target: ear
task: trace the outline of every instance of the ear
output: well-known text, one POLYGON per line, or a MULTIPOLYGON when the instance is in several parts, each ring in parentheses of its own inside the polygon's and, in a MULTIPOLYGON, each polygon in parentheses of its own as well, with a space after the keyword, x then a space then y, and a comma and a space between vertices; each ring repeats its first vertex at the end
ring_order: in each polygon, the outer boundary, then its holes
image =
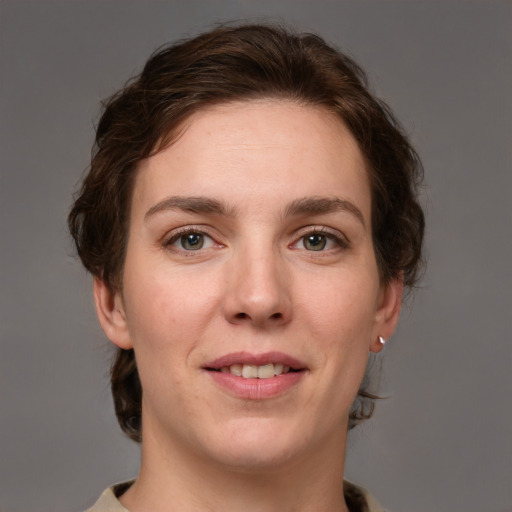
POLYGON ((403 291, 403 280, 400 278, 391 281, 382 287, 379 297, 375 317, 374 326, 370 343, 370 351, 376 353, 382 351, 383 345, 379 340, 379 336, 385 340, 389 339, 394 331, 398 321, 401 308, 403 291))
POLYGON ((105 334, 114 344, 123 349, 131 349, 133 346, 129 334, 122 298, 120 292, 114 292, 101 279, 94 277, 94 297, 96 310, 99 322, 105 334))

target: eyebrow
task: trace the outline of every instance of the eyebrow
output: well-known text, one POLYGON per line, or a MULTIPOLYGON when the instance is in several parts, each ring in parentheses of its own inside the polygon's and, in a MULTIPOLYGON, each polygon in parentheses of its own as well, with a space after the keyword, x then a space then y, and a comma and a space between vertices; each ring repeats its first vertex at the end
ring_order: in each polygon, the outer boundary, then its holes
POLYGON ((360 209, 351 202, 347 200, 336 197, 318 197, 307 197, 296 200, 289 204, 285 212, 285 216, 313 215, 317 215, 333 213, 338 211, 349 213, 356 217, 364 227, 366 227, 364 217, 360 209))
POLYGON ((194 197, 173 196, 164 199, 153 206, 146 212, 145 219, 146 219, 158 213, 170 210, 180 210, 191 213, 214 214, 226 216, 232 216, 236 213, 234 208, 228 208, 224 203, 212 198, 200 196, 194 197))
MULTIPOLYGON (((236 214, 236 208, 227 206, 222 202, 212 198, 201 196, 172 196, 162 200, 153 206, 146 212, 145 217, 147 219, 161 212, 172 210, 180 210, 191 213, 212 214, 231 217, 236 214)), ((360 209, 356 207, 353 203, 347 200, 336 197, 318 197, 306 197, 292 201, 285 209, 285 217, 305 215, 316 215, 327 214, 341 211, 349 213, 356 217, 361 223, 365 227, 364 217, 360 209)))

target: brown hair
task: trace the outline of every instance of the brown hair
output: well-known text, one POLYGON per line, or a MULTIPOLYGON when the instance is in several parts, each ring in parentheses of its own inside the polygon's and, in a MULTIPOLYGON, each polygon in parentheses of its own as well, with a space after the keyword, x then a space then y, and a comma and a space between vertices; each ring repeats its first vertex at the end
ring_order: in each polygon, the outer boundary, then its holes
MULTIPOLYGON (((401 278, 407 288, 416 283, 421 262, 424 216, 417 200, 417 189, 423 176, 420 161, 388 107, 369 93, 365 74, 353 60, 328 45, 318 35, 294 33, 285 28, 266 25, 222 26, 192 39, 162 48, 151 56, 142 72, 103 104, 103 113, 98 125, 91 166, 76 197, 67 222, 85 268, 115 291, 122 289, 122 272, 127 240, 129 206, 137 163, 170 144, 179 124, 194 112, 213 104, 264 98, 282 98, 303 104, 326 108, 339 116, 350 129, 367 161, 372 192, 372 221, 375 252, 382 282, 401 278)), ((141 405, 142 393, 133 350, 119 350, 111 370, 111 383, 117 417, 122 429, 134 440, 141 441, 141 405)), ((351 425, 370 416, 373 409, 372 396, 363 385, 351 413, 351 425)))

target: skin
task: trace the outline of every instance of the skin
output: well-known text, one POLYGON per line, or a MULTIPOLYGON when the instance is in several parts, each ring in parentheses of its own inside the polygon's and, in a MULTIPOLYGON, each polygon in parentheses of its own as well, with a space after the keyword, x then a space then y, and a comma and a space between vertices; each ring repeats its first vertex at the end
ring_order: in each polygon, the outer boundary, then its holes
POLYGON ((113 293, 99 280, 95 279, 95 299, 100 322, 107 336, 120 348, 135 350, 143 391, 143 432, 141 472, 135 484, 121 497, 121 503, 133 512, 145 510, 347 511, 341 490, 349 410, 362 380, 369 352, 382 350, 377 336, 389 337, 397 323, 403 285, 398 281, 381 284, 371 236, 371 197, 365 160, 346 125, 324 110, 280 100, 231 103, 205 109, 189 117, 179 138, 171 146, 140 163, 134 187, 122 293, 113 293), (221 356, 242 351, 255 355, 276 350, 298 359, 304 367, 297 384, 271 398, 253 399, 237 396, 216 382, 204 366, 221 356), (182 198, 202 197, 222 203, 225 212, 186 210, 182 198), (336 199, 339 208, 318 212, 318 198, 336 199), (189 236, 204 243, 198 251, 186 245, 189 236), (304 208, 305 198, 317 208, 304 208))

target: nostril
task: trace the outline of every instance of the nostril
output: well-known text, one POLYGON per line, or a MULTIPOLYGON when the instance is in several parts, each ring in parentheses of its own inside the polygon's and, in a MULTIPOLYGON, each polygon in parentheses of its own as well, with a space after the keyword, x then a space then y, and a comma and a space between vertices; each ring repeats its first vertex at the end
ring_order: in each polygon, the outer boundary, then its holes
MULTIPOLYGON (((247 314, 243 312, 240 312, 235 315, 236 320, 240 320, 251 319, 250 315, 247 314)), ((283 314, 279 312, 270 315, 269 319, 274 320, 279 320, 283 318, 283 314)))

